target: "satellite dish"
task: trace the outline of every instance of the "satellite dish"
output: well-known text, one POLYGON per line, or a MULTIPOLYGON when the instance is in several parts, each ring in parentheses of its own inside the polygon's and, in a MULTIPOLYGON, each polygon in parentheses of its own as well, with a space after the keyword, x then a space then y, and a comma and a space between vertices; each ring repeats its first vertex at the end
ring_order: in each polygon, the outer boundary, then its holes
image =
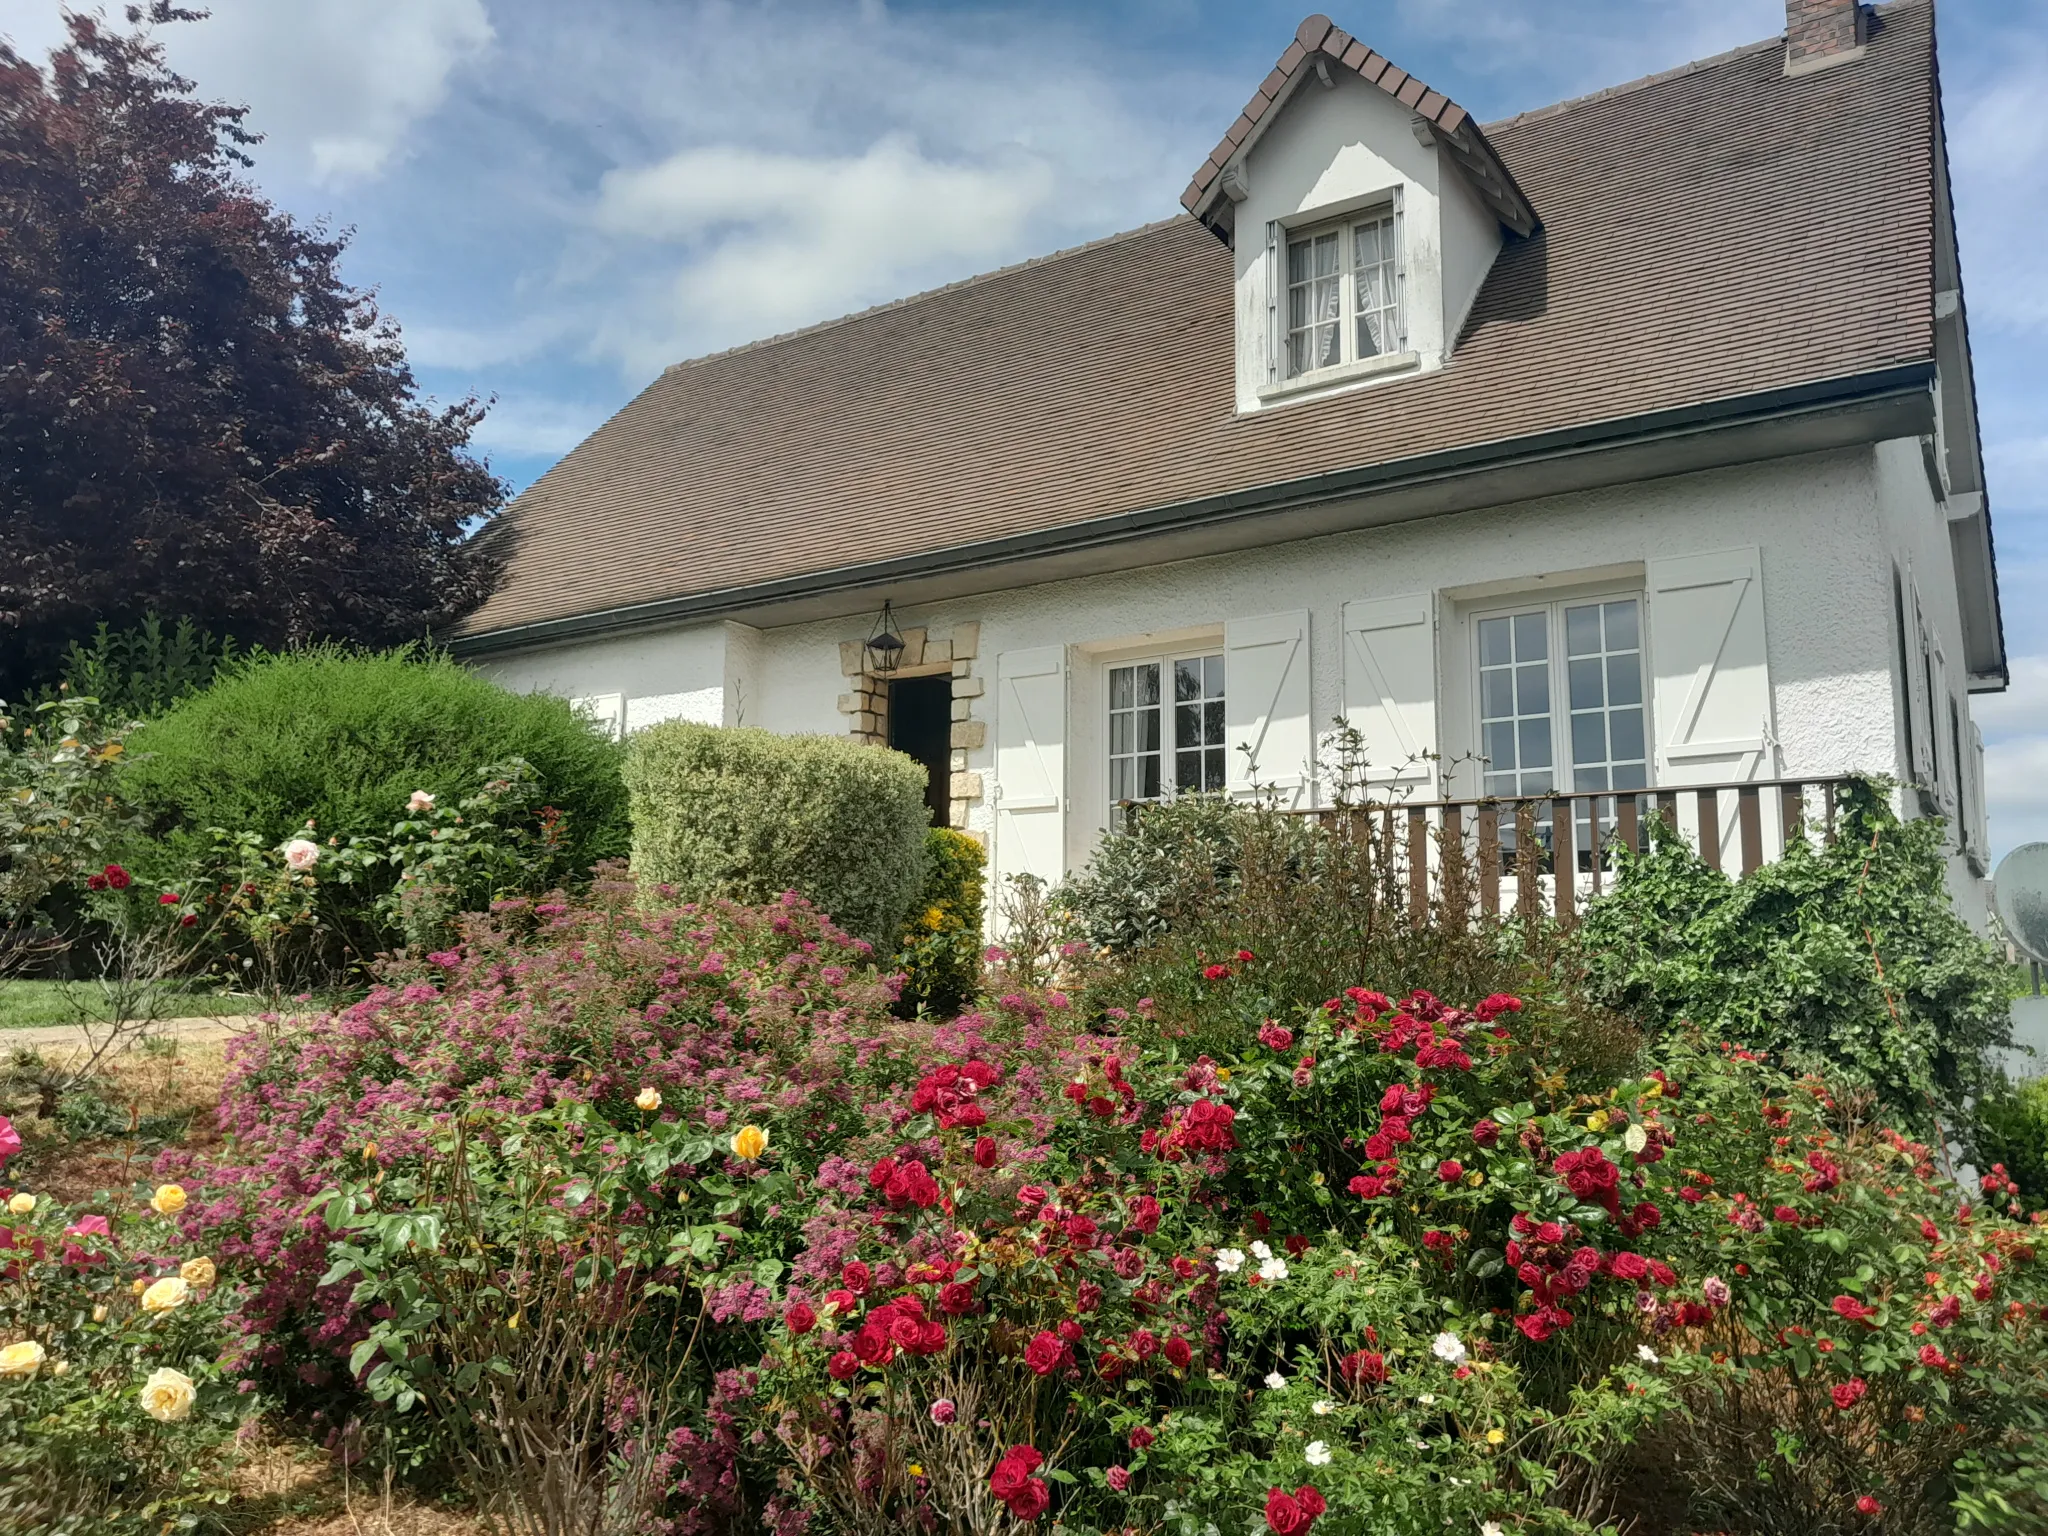
POLYGON ((2001 860, 1994 874, 1994 906, 2006 934, 2021 951, 2036 962, 2048 963, 2048 843, 2034 842, 2015 848, 2001 860))

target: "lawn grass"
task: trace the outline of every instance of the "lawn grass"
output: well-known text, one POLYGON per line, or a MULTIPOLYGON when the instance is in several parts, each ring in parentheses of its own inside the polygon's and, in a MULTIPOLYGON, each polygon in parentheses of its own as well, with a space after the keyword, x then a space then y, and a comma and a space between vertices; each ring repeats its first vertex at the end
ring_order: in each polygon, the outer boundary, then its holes
MULTIPOLYGON (((16 980, 0 981, 0 1030, 106 1021, 109 1015, 108 998, 96 982, 16 980)), ((181 983, 167 983, 155 1003, 158 1016, 164 1018, 244 1015, 260 1010, 260 1000, 181 983)))

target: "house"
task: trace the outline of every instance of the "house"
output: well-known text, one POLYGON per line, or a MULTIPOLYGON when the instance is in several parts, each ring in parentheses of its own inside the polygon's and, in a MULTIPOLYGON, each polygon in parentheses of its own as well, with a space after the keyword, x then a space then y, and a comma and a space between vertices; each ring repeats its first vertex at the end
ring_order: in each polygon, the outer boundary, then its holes
POLYGON ((1319 15, 1307 19, 1187 187, 1177 217, 835 321, 672 367, 519 498, 500 521, 508 575, 460 634, 457 649, 510 685, 571 695, 622 732, 670 717, 893 742, 928 765, 933 814, 986 840, 998 876, 1074 869, 1120 803, 1193 790, 1265 791, 1307 808, 1337 793, 1316 741, 1336 721, 1355 727, 1379 787, 1416 804, 1577 792, 1577 868, 1598 874, 1590 846, 1655 802, 1611 791, 1688 791, 1682 824, 1717 857, 1768 856, 1805 800, 1776 788, 1861 770, 1899 778, 1906 810, 1948 818, 1954 889, 1978 913, 1986 843, 1981 744, 1969 703, 2007 675, 1947 169, 1930 0, 1790 0, 1783 37, 1488 125, 1319 15))

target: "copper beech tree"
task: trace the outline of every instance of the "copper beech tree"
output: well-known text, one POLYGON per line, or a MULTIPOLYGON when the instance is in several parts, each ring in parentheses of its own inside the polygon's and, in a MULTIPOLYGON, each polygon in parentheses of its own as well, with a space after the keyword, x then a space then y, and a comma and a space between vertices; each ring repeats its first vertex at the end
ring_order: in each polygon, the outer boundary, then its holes
POLYGON ((479 604, 494 581, 492 559, 469 534, 502 504, 505 487, 466 447, 484 409, 474 397, 441 409, 420 398, 395 326, 337 272, 346 240, 300 225, 250 184, 245 108, 204 102, 168 66, 151 28, 202 18, 159 2, 127 11, 130 31, 72 15, 69 38, 40 68, 0 42, 0 698, 45 675, 67 640, 156 611, 271 647, 322 637, 383 644, 427 634, 479 604))

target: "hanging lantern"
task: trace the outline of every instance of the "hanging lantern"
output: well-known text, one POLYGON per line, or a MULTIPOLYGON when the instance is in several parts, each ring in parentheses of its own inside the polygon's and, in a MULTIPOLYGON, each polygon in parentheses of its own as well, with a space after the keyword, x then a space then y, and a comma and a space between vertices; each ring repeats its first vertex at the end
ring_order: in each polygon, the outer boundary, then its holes
POLYGON ((890 603, 886 599, 873 631, 865 642, 865 650, 870 671, 877 674, 886 674, 894 671, 900 661, 906 646, 893 617, 890 603))

